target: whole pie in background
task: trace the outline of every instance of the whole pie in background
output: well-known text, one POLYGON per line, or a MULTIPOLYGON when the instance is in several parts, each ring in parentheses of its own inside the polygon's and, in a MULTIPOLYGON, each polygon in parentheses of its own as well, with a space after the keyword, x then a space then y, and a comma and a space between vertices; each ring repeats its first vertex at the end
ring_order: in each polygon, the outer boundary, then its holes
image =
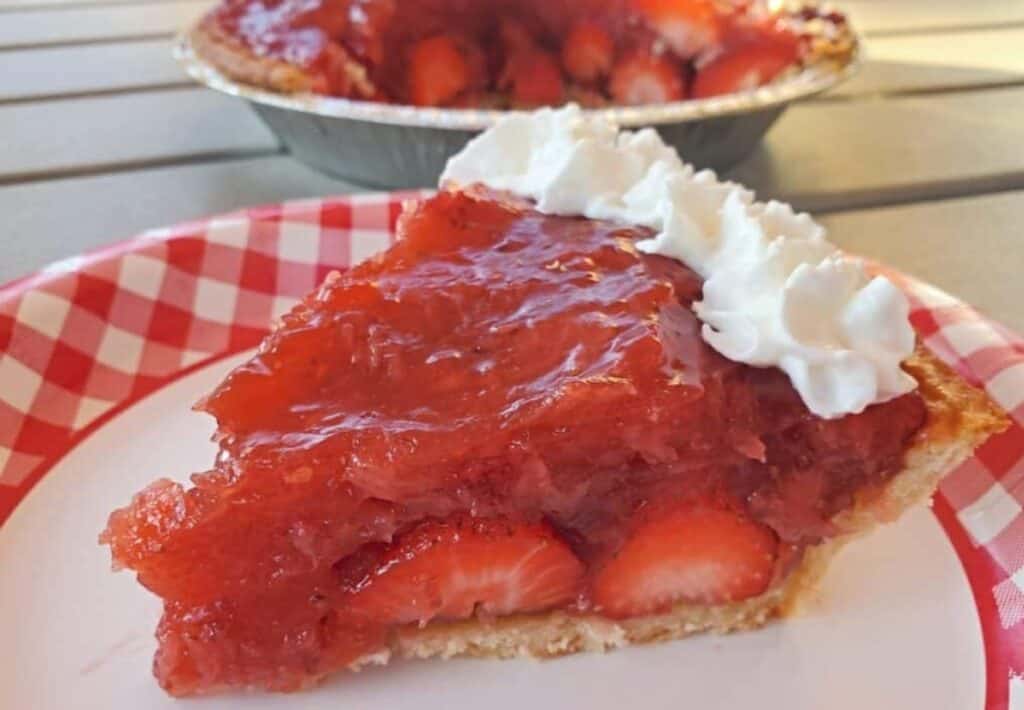
POLYGON ((191 42, 198 54, 235 80, 284 93, 310 92, 354 99, 426 106, 490 108, 526 108, 572 101, 588 107, 650 104, 713 96, 756 88, 807 66, 849 55, 855 41, 843 14, 819 11, 814 5, 773 11, 759 0, 392 0, 224 0, 191 31, 191 42))

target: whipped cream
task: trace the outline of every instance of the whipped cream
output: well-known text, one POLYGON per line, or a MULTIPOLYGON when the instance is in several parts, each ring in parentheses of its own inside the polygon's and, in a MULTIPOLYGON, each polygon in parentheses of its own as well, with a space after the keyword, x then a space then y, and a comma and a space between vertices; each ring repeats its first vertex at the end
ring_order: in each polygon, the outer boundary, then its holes
POLYGON ((539 212, 617 221, 652 228, 657 234, 636 244, 641 251, 677 259, 705 278, 702 300, 693 305, 705 342, 729 359, 755 366, 780 368, 785 372, 809 409, 822 418, 837 418, 912 391, 918 383, 899 366, 916 347, 906 297, 889 279, 868 276, 860 263, 845 258, 825 237, 824 227, 780 202, 757 203, 753 193, 737 184, 719 180, 711 170, 695 171, 651 129, 626 132, 605 119, 585 115, 576 105, 510 115, 473 140, 446 164, 441 184, 466 185, 477 183, 533 199, 539 212))

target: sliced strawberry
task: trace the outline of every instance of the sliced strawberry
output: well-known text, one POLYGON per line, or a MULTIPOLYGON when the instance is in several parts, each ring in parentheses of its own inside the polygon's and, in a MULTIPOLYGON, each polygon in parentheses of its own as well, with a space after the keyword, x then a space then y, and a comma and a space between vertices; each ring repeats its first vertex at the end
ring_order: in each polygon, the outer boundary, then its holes
POLYGON ((535 49, 513 55, 508 59, 501 81, 502 87, 510 89, 514 106, 525 107, 560 104, 564 97, 564 81, 558 61, 551 53, 539 49, 535 49))
POLYGON ((781 33, 773 36, 766 35, 752 41, 747 41, 727 49, 705 64, 699 66, 693 83, 692 93, 696 99, 753 89, 769 82, 797 61, 799 56, 799 46, 796 39, 781 33))
POLYGON ((619 61, 613 69, 609 82, 609 91, 613 99, 618 103, 628 105, 638 105, 668 102, 683 99, 686 93, 681 70, 676 64, 665 57, 643 52, 635 52, 619 61))
POLYGON ((562 63, 569 75, 578 81, 585 83, 593 82, 608 74, 614 61, 614 43, 612 38, 604 28, 594 22, 582 21, 573 26, 566 38, 562 48, 562 63))
POLYGON ((660 612, 678 601, 712 604, 742 600, 762 593, 771 581, 777 553, 777 540, 770 530, 731 511, 702 505, 695 505, 653 517, 638 528, 617 553, 600 571, 594 581, 592 599, 596 610, 609 616, 624 617, 660 612))
POLYGON ((402 535, 391 545, 363 556, 354 556, 340 565, 338 571, 343 584, 350 592, 346 607, 347 613, 390 623, 425 623, 432 619, 463 619, 477 612, 492 615, 537 611, 573 601, 579 593, 585 567, 548 525, 519 523, 506 520, 458 517, 443 521, 428 521, 402 535))
POLYGON ((409 98, 413 104, 423 106, 437 106, 450 102, 456 97, 469 85, 471 76, 470 66, 454 39, 444 35, 440 35, 420 40, 410 50, 408 71, 409 83, 409 98))
POLYGON ((647 23, 677 55, 685 59, 693 57, 718 43, 722 31, 720 19, 715 7, 713 0, 632 0, 634 6, 647 23))

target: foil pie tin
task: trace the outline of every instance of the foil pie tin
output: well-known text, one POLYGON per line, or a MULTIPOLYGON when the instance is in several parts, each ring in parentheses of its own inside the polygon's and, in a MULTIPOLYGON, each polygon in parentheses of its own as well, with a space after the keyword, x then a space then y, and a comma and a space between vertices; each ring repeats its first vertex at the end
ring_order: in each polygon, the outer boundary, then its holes
MULTIPOLYGON (((460 150, 471 138, 508 112, 496 110, 425 108, 353 100, 309 94, 287 95, 236 82, 198 55, 185 34, 175 42, 174 55, 192 78, 212 89, 245 99, 295 158, 327 174, 369 187, 386 188, 433 187, 448 158, 460 150)), ((852 75, 858 66, 857 42, 843 59, 818 62, 755 90, 704 99, 636 107, 615 107, 590 110, 610 118, 624 128, 654 127, 689 163, 723 172, 747 156, 790 103, 826 91, 852 75)))

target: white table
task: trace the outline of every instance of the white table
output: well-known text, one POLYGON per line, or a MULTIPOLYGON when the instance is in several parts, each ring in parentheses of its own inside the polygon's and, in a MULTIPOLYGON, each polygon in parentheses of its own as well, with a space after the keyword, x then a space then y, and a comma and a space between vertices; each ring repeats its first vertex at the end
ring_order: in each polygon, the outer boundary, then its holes
MULTIPOLYGON (((957 294, 1018 331, 1024 331, 1024 234, 1024 0, 855 0, 845 4, 866 36, 868 60, 860 75, 827 96, 792 108, 770 133, 763 147, 731 173, 766 197, 782 198, 820 214, 842 247, 885 261, 957 294)), ((251 204, 355 191, 359 188, 318 174, 287 157, 272 135, 242 102, 193 86, 169 58, 172 35, 208 7, 209 0, 0 0, 0 250, 0 283, 48 263, 146 229, 251 204)))

